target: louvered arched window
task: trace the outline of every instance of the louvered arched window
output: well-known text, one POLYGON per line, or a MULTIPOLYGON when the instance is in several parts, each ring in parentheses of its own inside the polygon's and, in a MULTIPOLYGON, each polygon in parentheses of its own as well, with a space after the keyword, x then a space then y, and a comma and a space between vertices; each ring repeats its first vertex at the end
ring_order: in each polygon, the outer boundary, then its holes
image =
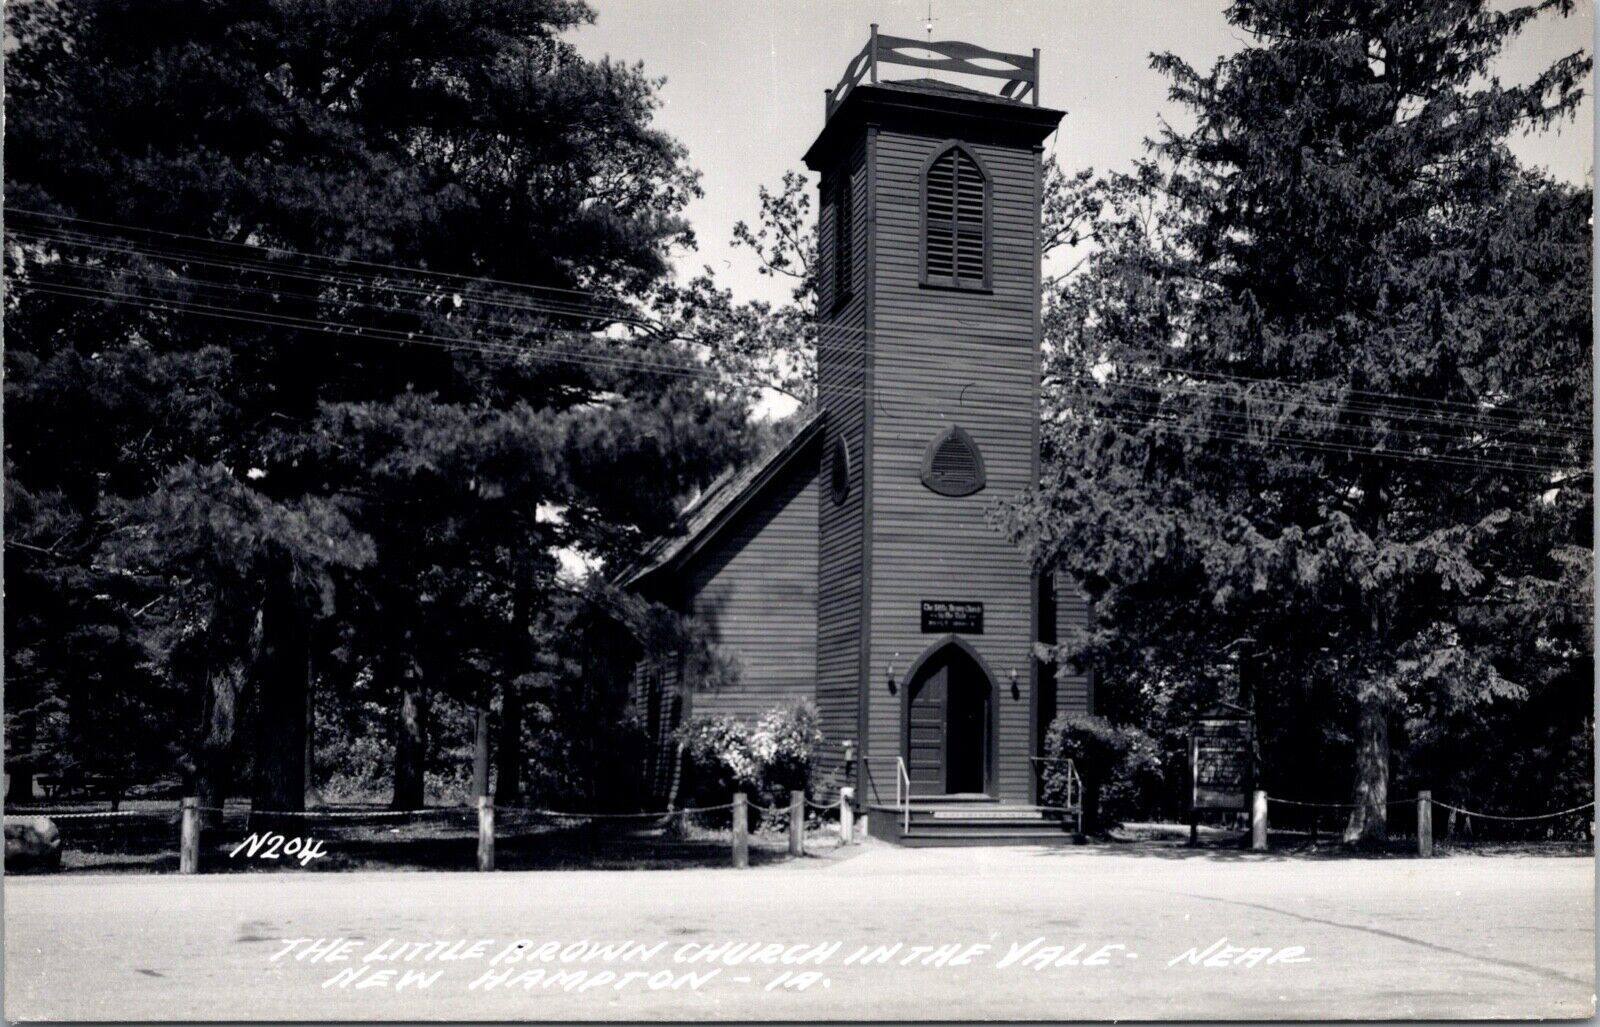
POLYGON ((964 288, 987 288, 989 283, 989 180, 976 156, 960 144, 951 144, 928 161, 924 174, 924 247, 923 280, 925 284, 964 288))
POLYGON ((942 495, 956 497, 971 495, 983 489, 986 484, 986 472, 982 456, 971 436, 960 427, 951 427, 934 439, 925 452, 921 476, 923 484, 931 490, 942 495))

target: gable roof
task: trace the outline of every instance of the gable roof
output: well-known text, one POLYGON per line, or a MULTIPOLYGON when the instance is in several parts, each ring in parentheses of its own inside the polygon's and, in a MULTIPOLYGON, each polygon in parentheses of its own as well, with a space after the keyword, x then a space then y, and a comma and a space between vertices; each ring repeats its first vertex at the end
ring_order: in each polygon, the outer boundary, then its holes
POLYGON ((820 438, 826 411, 819 410, 800 426, 791 438, 766 458, 726 472, 707 486, 704 492, 680 514, 677 531, 654 540, 635 562, 624 568, 614 580, 625 587, 632 588, 661 571, 680 567, 715 538, 738 514, 767 490, 798 457, 820 438))

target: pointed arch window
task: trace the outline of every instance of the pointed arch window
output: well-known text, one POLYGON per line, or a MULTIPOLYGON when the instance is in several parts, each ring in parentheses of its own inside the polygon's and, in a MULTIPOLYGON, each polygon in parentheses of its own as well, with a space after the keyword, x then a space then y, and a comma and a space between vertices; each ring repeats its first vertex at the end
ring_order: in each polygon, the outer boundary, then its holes
POLYGON ((976 155, 961 143, 951 143, 932 157, 923 168, 923 285, 983 289, 989 287, 990 207, 990 179, 976 155))
POLYGON ((925 452, 920 479, 926 487, 941 495, 955 497, 971 495, 983 489, 986 484, 986 472, 982 455, 972 437, 960 426, 953 426, 934 439, 925 452))

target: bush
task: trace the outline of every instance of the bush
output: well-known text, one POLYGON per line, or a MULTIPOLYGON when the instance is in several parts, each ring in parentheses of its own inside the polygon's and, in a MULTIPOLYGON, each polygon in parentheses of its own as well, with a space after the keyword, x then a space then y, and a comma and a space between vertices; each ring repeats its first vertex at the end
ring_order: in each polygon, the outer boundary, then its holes
POLYGON ((1155 741, 1141 729, 1130 725, 1115 725, 1100 716, 1062 715, 1051 724, 1046 740, 1047 761, 1043 778, 1042 801, 1044 805, 1064 805, 1067 797, 1067 765, 1060 760, 1071 759, 1084 785, 1084 817, 1086 830, 1104 830, 1119 821, 1147 815, 1158 805, 1163 781, 1160 751, 1155 741))
MULTIPOLYGON (((686 806, 718 806, 729 802, 733 792, 744 791, 754 803, 774 809, 787 807, 790 789, 810 792, 813 766, 823 740, 814 703, 800 699, 787 706, 770 709, 752 724, 727 715, 690 717, 675 734, 684 747, 686 766, 685 784, 681 793, 686 806)), ((710 819, 718 823, 728 822, 725 814, 710 819)), ((752 824, 759 824, 761 817, 753 814, 752 824)))

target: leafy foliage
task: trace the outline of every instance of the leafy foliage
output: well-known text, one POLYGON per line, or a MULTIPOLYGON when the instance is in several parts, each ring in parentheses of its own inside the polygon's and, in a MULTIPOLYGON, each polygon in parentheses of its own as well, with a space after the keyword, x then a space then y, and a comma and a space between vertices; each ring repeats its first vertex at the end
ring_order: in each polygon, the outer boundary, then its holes
POLYGON ((1145 732, 1131 725, 1115 725, 1101 716, 1060 715, 1051 723, 1045 738, 1045 763, 1042 775, 1041 803, 1048 806, 1065 806, 1069 796, 1069 775, 1074 769, 1084 784, 1084 816, 1086 829, 1097 830, 1133 816, 1147 813, 1157 806, 1162 784, 1162 756, 1155 743, 1145 732))
POLYGON ((679 504, 739 451, 746 409, 738 391, 706 386, 704 349, 642 328, 646 298, 692 236, 681 212, 699 188, 681 145, 652 125, 658 83, 633 66, 584 60, 561 35, 594 16, 576 0, 207 3, 77 0, 23 6, 8 23, 18 42, 6 61, 8 218, 6 332, 8 672, 32 675, 7 731, 15 752, 37 750, 46 714, 73 722, 72 760, 104 741, 81 684, 107 675, 49 639, 60 618, 91 626, 134 667, 129 701, 198 728, 176 766, 224 791, 242 712, 292 728, 259 732, 251 764, 270 790, 293 790, 297 705, 307 682, 344 694, 371 686, 393 697, 397 803, 420 802, 430 694, 497 708, 510 794, 520 790, 522 694, 558 663, 567 594, 559 553, 622 562, 670 523, 679 504), (186 713, 171 710, 172 684, 188 695, 186 713), (283 667, 306 668, 306 681, 284 680, 283 667))
POLYGON ((817 710, 811 700, 799 700, 788 705, 767 710, 753 723, 727 715, 690 717, 676 732, 686 760, 688 805, 723 805, 735 791, 744 791, 753 802, 772 809, 787 809, 790 790, 810 790, 814 760, 823 743, 817 710))
MULTIPOLYGON (((1352 840, 1382 837, 1391 742, 1424 755, 1448 723, 1505 724, 1522 710, 1552 710, 1592 678, 1592 608, 1590 194, 1518 167, 1503 142, 1509 133, 1544 128, 1572 114, 1590 65, 1582 53, 1563 58, 1522 86, 1488 76, 1506 42, 1538 15, 1571 7, 1555 1, 1503 9, 1472 0, 1425 5, 1239 0, 1227 14, 1254 42, 1204 73, 1169 54, 1153 58, 1194 127, 1165 127, 1148 159, 1129 173, 1064 184, 1068 196, 1093 195, 1092 235, 1099 247, 1060 281, 1047 310, 1045 470, 1041 489, 1009 508, 1005 521, 1043 567, 1070 575, 1096 601, 1097 625, 1060 654, 1100 673, 1103 713, 1157 732, 1169 752, 1189 715, 1221 694, 1253 705, 1261 722, 1264 767, 1275 790, 1325 793, 1324 764, 1355 764, 1352 840)), ((1464 767, 1429 758, 1436 794, 1464 767)))

